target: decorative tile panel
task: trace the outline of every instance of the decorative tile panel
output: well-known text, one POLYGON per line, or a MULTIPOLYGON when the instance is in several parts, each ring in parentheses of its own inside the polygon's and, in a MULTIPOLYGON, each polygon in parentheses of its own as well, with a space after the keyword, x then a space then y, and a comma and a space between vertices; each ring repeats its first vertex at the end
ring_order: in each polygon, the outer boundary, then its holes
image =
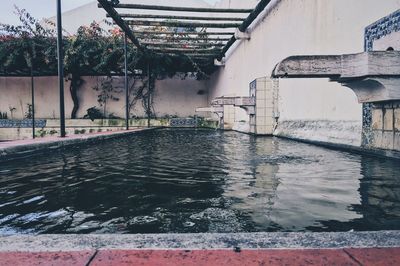
POLYGON ((365 51, 372 51, 373 49, 373 45, 374 41, 390 34, 394 32, 396 32, 400 31, 400 9, 395 12, 386 17, 385 17, 370 25, 365 29, 365 51))
POLYGON ((170 126, 173 127, 197 127, 199 122, 197 119, 193 118, 172 118, 174 119, 170 119, 170 126))
MULTIPOLYGON (((30 119, 19 120, 7 119, 0 119, 0 128, 32 128, 33 124, 33 121, 30 119)), ((41 119, 37 119, 39 120, 35 120, 35 127, 38 128, 42 128, 46 127, 47 120, 41 119)))
MULTIPOLYGON (((364 51, 373 51, 374 41, 378 40, 383 37, 391 34, 392 33, 400 31, 400 9, 393 13, 377 21, 365 28, 364 45, 364 51)), ((363 105, 363 137, 362 144, 366 146, 370 145, 374 136, 371 131, 372 123, 372 114, 373 104, 368 103, 363 105)))

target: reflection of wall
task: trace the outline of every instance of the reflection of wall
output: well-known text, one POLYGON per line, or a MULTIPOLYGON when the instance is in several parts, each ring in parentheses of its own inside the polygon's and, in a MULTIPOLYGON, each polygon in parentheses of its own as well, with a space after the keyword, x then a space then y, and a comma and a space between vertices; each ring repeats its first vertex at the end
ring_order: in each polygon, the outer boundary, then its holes
MULTIPOLYGON (((360 193, 362 201, 358 211, 363 214, 366 223, 379 226, 384 225, 386 226, 385 230, 393 229, 397 230, 400 223, 400 168, 397 161, 385 160, 387 161, 382 161, 365 158, 362 162, 362 171, 364 174, 364 178, 361 183, 360 189, 360 193), (390 169, 387 171, 384 169, 390 169)), ((376 228, 380 230, 383 228, 376 228)))
MULTIPOLYGON (((207 88, 203 82, 192 79, 181 80, 179 77, 171 79, 157 80, 154 103, 156 113, 158 117, 166 115, 176 115, 180 117, 184 117, 196 115, 195 110, 196 107, 207 105, 207 88)), ((0 77, 0 112, 8 112, 9 119, 11 117, 9 107, 15 107, 14 118, 18 119, 23 118, 27 108, 27 104, 31 103, 31 87, 30 78, 9 78, 0 77)), ((37 118, 59 118, 59 99, 57 77, 40 77, 35 79, 35 86, 36 114, 37 118)), ((78 96, 80 100, 80 108, 78 112, 78 118, 82 118, 86 114, 86 110, 94 106, 99 106, 97 99, 99 93, 92 88, 98 84, 100 78, 94 77, 84 77, 85 82, 78 92, 78 96)), ((109 101, 107 111, 108 114, 112 113, 117 116, 121 117, 125 117, 125 105, 123 87, 123 78, 115 78, 115 84, 118 88, 119 93, 114 94, 121 100, 117 101, 109 101)), ((65 82, 65 93, 66 115, 69 119, 73 105, 69 90, 69 83, 65 82)), ((140 116, 144 116, 142 105, 139 101, 132 113, 132 115, 140 116)))
MULTIPOLYGON (((245 135, 245 140, 242 140, 241 146, 247 146, 248 150, 243 150, 234 157, 235 161, 230 164, 230 169, 228 176, 234 180, 226 180, 224 188, 224 197, 238 199, 232 206, 232 208, 248 213, 255 224, 264 225, 268 225, 270 221, 269 214, 275 203, 276 197, 276 191, 280 183, 276 175, 279 170, 279 166, 275 163, 271 163, 262 159, 276 153, 279 148, 279 144, 274 142, 271 138, 255 138, 245 135)), ((235 147, 224 145, 224 152, 228 152, 235 147)))

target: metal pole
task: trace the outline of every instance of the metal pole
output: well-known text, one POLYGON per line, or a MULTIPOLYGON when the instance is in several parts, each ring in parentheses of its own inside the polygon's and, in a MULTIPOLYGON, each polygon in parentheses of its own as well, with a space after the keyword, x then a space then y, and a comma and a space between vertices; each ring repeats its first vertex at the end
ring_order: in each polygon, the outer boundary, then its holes
POLYGON ((35 105, 34 88, 34 81, 33 64, 33 58, 31 58, 31 95, 32 113, 32 138, 35 139, 35 105))
POLYGON ((124 64, 125 82, 124 86, 125 84, 126 108, 126 130, 129 130, 129 100, 128 81, 128 68, 127 49, 127 36, 128 35, 124 34, 124 64))
POLYGON ((148 128, 150 128, 151 124, 151 108, 150 103, 151 105, 151 98, 150 100, 151 95, 151 91, 150 93, 151 87, 151 71, 150 62, 148 62, 148 97, 147 101, 148 111, 148 128))
POLYGON ((61 0, 57 0, 57 34, 58 68, 59 89, 60 97, 60 134, 61 138, 66 136, 65 127, 65 114, 64 91, 64 81, 63 58, 63 51, 62 28, 62 23, 61 4, 61 0))

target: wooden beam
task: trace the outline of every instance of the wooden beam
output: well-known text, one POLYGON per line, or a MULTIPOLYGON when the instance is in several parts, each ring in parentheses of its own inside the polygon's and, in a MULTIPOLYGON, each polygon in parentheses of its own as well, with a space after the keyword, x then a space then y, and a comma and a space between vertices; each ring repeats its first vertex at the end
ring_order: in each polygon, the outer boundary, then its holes
POLYGON ((203 41, 203 40, 219 42, 224 42, 230 40, 230 38, 216 38, 196 37, 190 37, 170 36, 162 36, 142 35, 136 35, 139 40, 166 40, 187 41, 195 40, 196 41, 203 41))
POLYGON ((141 46, 138 40, 130 28, 119 15, 118 13, 113 7, 107 0, 98 0, 99 6, 103 8, 110 16, 119 27, 124 31, 127 36, 137 48, 141 51, 145 53, 147 52, 146 49, 141 46))
POLYGON ((154 53, 162 55, 175 56, 180 56, 182 55, 187 56, 192 58, 207 59, 213 60, 217 55, 215 54, 205 54, 187 53, 174 53, 170 52, 166 53, 157 52, 157 51, 154 53))
POLYGON ((163 26, 167 27, 198 28, 235 28, 239 27, 242 23, 212 23, 190 22, 168 21, 159 21, 139 20, 125 20, 125 21, 128 25, 141 26, 157 26, 155 27, 163 26))
MULTIPOLYGON (((272 0, 261 0, 256 7, 243 22, 241 26, 238 27, 241 32, 245 32, 247 29, 267 6, 271 1, 272 0)), ((236 39, 234 35, 224 48, 219 58, 220 59, 222 59, 230 48, 236 41, 236 39)))
POLYGON ((130 4, 124 4, 120 3, 114 6, 115 8, 136 9, 148 10, 167 11, 189 12, 196 12, 217 13, 249 13, 253 11, 253 9, 233 9, 227 8, 229 9, 217 8, 206 8, 186 7, 182 7, 164 6, 152 5, 130 4))
POLYGON ((202 53, 209 54, 213 54, 218 55, 216 54, 220 53, 221 49, 204 49, 186 48, 176 48, 158 47, 154 47, 149 50, 156 51, 172 52, 187 53, 193 53, 204 54, 202 53))
POLYGON ((233 32, 209 32, 184 32, 166 31, 162 31, 144 30, 137 30, 139 31, 134 31, 134 33, 139 35, 142 34, 153 34, 172 35, 178 35, 182 36, 193 35, 198 35, 211 36, 218 35, 218 36, 225 35, 229 35, 231 36, 235 33, 233 32))
MULTIPOLYGON (((214 21, 242 21, 246 18, 234 17, 209 17, 189 16, 180 16, 164 15, 160 15, 140 14, 129 14, 123 13, 119 15, 122 17, 120 18, 124 18, 145 19, 155 19, 176 20, 193 20, 214 21)), ((109 17, 108 13, 106 17, 109 17)))
POLYGON ((153 46, 175 46, 178 48, 184 46, 189 46, 194 48, 197 47, 222 47, 226 45, 222 43, 199 43, 193 42, 189 43, 175 42, 156 42, 146 41, 142 41, 141 43, 142 45, 153 46))

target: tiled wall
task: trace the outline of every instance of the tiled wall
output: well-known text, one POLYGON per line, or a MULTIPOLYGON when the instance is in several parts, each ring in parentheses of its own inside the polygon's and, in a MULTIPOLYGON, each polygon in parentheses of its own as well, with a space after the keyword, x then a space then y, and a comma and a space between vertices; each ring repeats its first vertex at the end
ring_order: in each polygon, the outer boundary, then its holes
POLYGON ((400 151, 400 100, 395 102, 387 103, 375 103, 372 107, 372 140, 369 146, 373 148, 377 148, 400 151))
POLYGON ((278 87, 278 80, 273 80, 269 78, 260 78, 255 82, 257 82, 256 95, 256 135, 272 135, 274 127, 275 122, 274 115, 274 99, 274 92, 278 87))
MULTIPOLYGON (((363 145, 367 147, 400 151, 400 101, 392 101, 394 102, 368 104, 364 105, 363 138, 363 145)), ((398 48, 400 25, 400 9, 395 12, 387 16, 368 26, 365 30, 365 51, 380 50, 386 50, 387 47, 398 48)))

